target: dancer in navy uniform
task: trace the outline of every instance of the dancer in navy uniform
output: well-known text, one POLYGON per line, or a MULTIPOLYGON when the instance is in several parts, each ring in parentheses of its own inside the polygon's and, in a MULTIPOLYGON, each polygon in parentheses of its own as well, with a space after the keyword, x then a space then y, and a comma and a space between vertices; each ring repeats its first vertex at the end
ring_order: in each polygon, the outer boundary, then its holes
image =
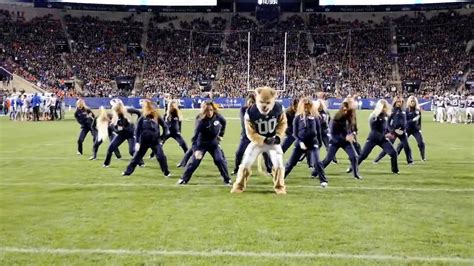
MULTIPOLYGON (((366 142, 358 159, 359 166, 368 156, 375 146, 380 146, 384 152, 388 153, 391 158, 391 169, 393 173, 398 174, 397 154, 391 143, 389 142, 388 138, 393 138, 394 136, 388 130, 388 117, 390 114, 390 106, 386 100, 381 99, 377 103, 375 109, 372 113, 369 118, 370 133, 369 134, 366 142)), ((348 172, 350 172, 351 168, 348 172)))
POLYGON ((163 144, 165 143, 167 139, 172 138, 176 140, 181 148, 182 148, 183 152, 186 153, 188 149, 187 145, 181 134, 182 122, 182 115, 179 109, 176 101, 170 101, 168 107, 166 116, 165 121, 169 129, 169 133, 163 140, 163 144))
POLYGON ((223 179, 224 184, 231 185, 231 180, 228 173, 227 166, 223 152, 219 145, 224 135, 223 131, 225 127, 222 122, 226 120, 222 116, 217 113, 218 109, 214 102, 206 102, 202 107, 199 121, 195 129, 194 135, 192 139, 193 145, 193 155, 190 162, 186 166, 186 168, 181 178, 177 184, 184 185, 189 182, 194 172, 200 164, 206 152, 210 153, 223 179))
MULTIPOLYGON (((407 101, 406 118, 407 116, 407 128, 406 130, 407 134, 407 138, 413 135, 417 143, 421 156, 422 161, 426 161, 425 152, 425 144, 423 140, 422 134, 421 127, 422 116, 421 111, 417 98, 414 96, 410 96, 407 101)), ((403 147, 402 142, 398 144, 396 151, 399 155, 403 147)))
POLYGON ((299 103, 300 102, 298 98, 294 98, 291 103, 291 105, 287 108, 285 112, 287 119, 287 124, 288 126, 285 133, 286 133, 286 137, 281 146, 284 153, 288 150, 295 141, 295 137, 293 134, 293 121, 295 117, 299 103))
POLYGON ((323 165, 319 158, 319 148, 322 143, 322 135, 319 114, 316 106, 310 98, 302 98, 299 102, 297 109, 296 116, 294 119, 292 128, 293 130, 293 135, 296 141, 294 146, 295 146, 290 158, 285 167, 285 179, 297 163, 300 157, 305 153, 311 165, 313 178, 318 175, 321 187, 326 187, 328 183, 325 175, 323 165))
POLYGON ((245 150, 250 142, 246 134, 245 127, 245 116, 247 109, 251 107, 255 102, 255 96, 253 93, 248 95, 246 101, 246 105, 241 107, 240 111, 241 133, 239 146, 235 154, 235 165, 234 169, 231 174, 233 175, 237 174, 238 169, 240 164, 241 164, 242 160, 245 150))
MULTIPOLYGON (((398 96, 393 99, 392 107, 393 105, 393 110, 388 120, 388 127, 390 132, 394 137, 390 140, 392 144, 395 142, 396 138, 398 138, 403 146, 406 156, 407 162, 409 165, 413 164, 411 149, 409 145, 407 136, 406 132, 407 128, 407 120, 406 113, 403 109, 404 103, 404 99, 398 96)), ((386 154, 383 150, 377 157, 374 161, 374 163, 378 163, 386 154)))
MULTIPOLYGON (((129 149, 129 153, 132 157, 135 152, 135 145, 134 130, 135 128, 130 115, 121 101, 117 101, 115 105, 112 106, 112 111, 113 111, 111 124, 116 134, 112 141, 109 145, 103 167, 108 167, 110 164, 113 151, 114 151, 126 140, 128 141, 129 149)), ((140 165, 143 165, 143 162, 140 162, 140 165)))
POLYGON ((79 99, 76 103, 76 110, 74 114, 74 116, 77 121, 80 125, 81 126, 81 130, 77 141, 78 148, 77 154, 82 156, 83 152, 83 143, 85 138, 90 131, 93 136, 93 140, 95 141, 96 136, 95 131, 91 131, 92 127, 92 124, 95 117, 94 113, 86 106, 84 101, 83 99, 79 99))
POLYGON ((348 101, 344 101, 338 111, 335 115, 330 125, 330 131, 331 135, 328 152, 325 159, 323 161, 323 165, 325 169, 334 158, 340 147, 348 154, 352 169, 354 169, 353 174, 354 178, 361 179, 358 173, 357 162, 357 154, 354 147, 353 143, 355 142, 355 134, 353 130, 356 126, 355 111, 352 105, 348 101))
MULTIPOLYGON (((331 117, 328 109, 327 108, 326 104, 324 99, 318 99, 316 103, 317 108, 319 113, 319 118, 321 126, 322 140, 322 144, 321 142, 320 147, 325 146, 326 152, 328 151, 329 145, 330 136, 329 127, 331 121, 331 117)), ((338 162, 336 157, 335 157, 332 162, 337 164, 338 162)))
POLYGON ((148 149, 152 149, 156 155, 157 160, 165 177, 169 177, 171 175, 168 168, 167 159, 165 155, 160 141, 164 138, 164 135, 160 135, 160 131, 159 126, 161 126, 164 133, 168 131, 167 127, 164 121, 160 116, 158 110, 154 108, 152 102, 146 99, 143 103, 142 117, 139 118, 135 130, 135 135, 137 142, 136 152, 133 157, 130 163, 122 174, 122 175, 127 176, 131 175, 134 171, 137 165, 143 162, 143 157, 146 153, 148 149))
MULTIPOLYGON (((185 153, 182 160, 177 165, 178 169, 180 167, 185 167, 189 161, 192 156, 194 147, 190 147, 192 148, 188 148, 188 149, 185 153)), ((200 118, 200 114, 198 114, 195 118, 195 128, 196 128, 199 122, 200 118)), ((204 104, 201 104, 201 108, 203 105, 204 104)), ((193 142, 192 145, 194 145, 193 142)))
MULTIPOLYGON (((104 139, 108 137, 111 142, 112 142, 115 135, 113 128, 111 125, 112 115, 106 112, 104 108, 101 106, 100 113, 93 121, 92 130, 97 132, 93 147, 93 155, 88 160, 96 160, 98 150, 104 139)), ((118 160, 122 157, 120 153, 119 148, 113 151, 118 160)))

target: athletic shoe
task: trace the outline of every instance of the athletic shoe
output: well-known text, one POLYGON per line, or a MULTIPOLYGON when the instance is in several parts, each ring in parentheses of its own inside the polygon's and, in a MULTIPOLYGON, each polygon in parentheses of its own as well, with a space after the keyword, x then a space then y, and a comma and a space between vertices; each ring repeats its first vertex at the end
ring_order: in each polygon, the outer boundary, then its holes
POLYGON ((105 164, 101 167, 105 168, 109 168, 109 165, 105 165, 105 164))
POLYGON ((122 176, 130 176, 130 173, 122 172, 122 176))
POLYGON ((172 176, 171 173, 167 173, 169 174, 165 175, 166 178, 170 178, 172 176))
POLYGON ((224 181, 224 185, 227 186, 232 186, 232 181, 230 180, 226 180, 228 181, 224 181))
POLYGON ((230 174, 232 175, 236 175, 238 171, 237 170, 233 170, 230 174))
POLYGON ((186 185, 187 183, 185 180, 181 179, 180 178, 176 184, 179 185, 186 185))
POLYGON ((321 182, 320 185, 322 188, 326 188, 328 185, 328 183, 326 182, 321 182))
POLYGON ((354 180, 355 179, 359 180, 364 178, 363 177, 359 175, 354 176, 354 180))
POLYGON ((346 169, 346 173, 351 173, 352 172, 352 168, 350 167, 349 167, 346 169))
POLYGON ((78 155, 84 155, 80 152, 75 153, 78 155))
POLYGON ((180 163, 179 163, 175 166, 179 168, 182 167, 184 166, 180 163))
POLYGON ((93 156, 88 159, 90 160, 96 160, 96 157, 93 156))

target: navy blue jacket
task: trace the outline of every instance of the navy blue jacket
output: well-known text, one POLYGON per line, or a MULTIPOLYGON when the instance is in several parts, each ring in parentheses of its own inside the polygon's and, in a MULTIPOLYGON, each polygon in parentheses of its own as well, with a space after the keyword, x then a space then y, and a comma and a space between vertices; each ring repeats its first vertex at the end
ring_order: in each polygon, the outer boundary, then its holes
POLYGON ((217 146, 219 143, 218 137, 223 137, 222 130, 224 127, 221 121, 222 121, 223 117, 216 113, 212 118, 205 117, 199 120, 195 129, 194 135, 192 138, 193 145, 195 145, 200 149, 204 149, 208 147, 217 146))
POLYGON ((93 120, 95 117, 94 113, 89 109, 87 108, 83 108, 85 109, 76 109, 74 116, 77 121, 81 126, 83 128, 91 128, 93 121, 93 120))
POLYGON ((393 132, 397 129, 399 129, 405 131, 407 126, 407 119, 405 111, 400 108, 394 108, 392 113, 389 118, 388 123, 389 129, 392 133, 393 132))
POLYGON ((222 127, 219 134, 220 137, 223 137, 225 133, 226 127, 226 119, 220 114, 218 113, 215 115, 217 119, 218 119, 222 126, 222 127))
POLYGON ((239 113, 241 125, 241 137, 243 138, 247 138, 246 134, 245 123, 245 115, 248 108, 248 106, 242 106, 240 109, 240 113, 239 113))
POLYGON ((408 108, 407 108, 406 112, 407 126, 407 131, 409 132, 413 132, 420 131, 421 129, 421 124, 422 118, 421 111, 417 109, 410 110, 412 109, 408 108))
POLYGON ((371 141, 379 142, 383 141, 386 137, 385 136, 387 132, 388 134, 388 119, 387 115, 383 113, 376 117, 370 117, 369 120, 370 131, 368 136, 368 140, 373 140, 371 141))
POLYGON ((177 135, 181 134, 181 129, 182 123, 179 118, 180 117, 176 116, 171 115, 170 117, 166 117, 166 123, 169 129, 171 135, 177 135))
POLYGON ((247 114, 250 121, 256 125, 255 127, 258 134, 264 137, 269 138, 276 136, 276 129, 280 116, 283 112, 283 108, 280 103, 276 102, 273 109, 266 115, 261 114, 256 105, 254 105, 247 110, 247 114))
POLYGON ((141 116, 141 111, 137 109, 133 108, 128 108, 127 111, 129 113, 133 115, 133 114, 137 115, 138 118, 142 117, 141 116))
POLYGON ((308 147, 316 145, 320 145, 322 142, 321 131, 321 127, 320 122, 318 117, 298 115, 294 118, 293 123, 293 136, 296 138, 298 146, 298 142, 302 142, 308 147))
POLYGON ((150 141, 157 141, 160 137, 160 130, 159 126, 163 127, 163 132, 167 132, 167 127, 161 117, 158 118, 158 123, 155 119, 148 117, 143 117, 143 116, 138 119, 136 128, 135 129, 135 135, 136 141, 140 143, 140 142, 146 138, 150 141))
POLYGON ((132 135, 134 131, 134 127, 133 123, 129 122, 121 113, 119 116, 118 114, 118 119, 115 125, 113 125, 114 130, 117 134, 121 134, 132 135))
POLYGON ((354 128, 346 118, 346 117, 342 116, 338 117, 336 115, 330 124, 330 135, 331 133, 330 143, 344 144, 344 145, 348 143, 346 140, 346 136, 350 134, 354 133, 354 128))
POLYGON ((331 121, 331 118, 329 113, 325 113, 327 112, 323 110, 318 113, 320 114, 319 118, 321 126, 321 131, 325 133, 327 133, 329 129, 329 125, 331 121))
POLYGON ((287 123, 286 135, 289 136, 293 134, 293 123, 295 116, 295 112, 293 110, 289 109, 287 109, 285 113, 286 113, 287 123))

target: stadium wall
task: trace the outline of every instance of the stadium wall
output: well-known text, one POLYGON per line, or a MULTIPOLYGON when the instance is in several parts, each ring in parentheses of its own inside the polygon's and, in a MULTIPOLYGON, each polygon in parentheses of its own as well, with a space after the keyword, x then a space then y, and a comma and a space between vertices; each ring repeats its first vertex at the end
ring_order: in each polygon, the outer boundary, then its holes
MULTIPOLYGON (((245 103, 245 98, 214 98, 213 101, 225 109, 233 109, 242 107, 245 103)), ((110 101, 113 98, 83 97, 87 106, 93 109, 97 109, 102 106, 105 108, 111 108, 110 101)), ((212 99, 196 97, 194 98, 180 98, 180 107, 186 109, 198 109, 203 101, 207 101, 212 99)), ((365 109, 369 110, 374 109, 376 102, 380 99, 358 99, 359 109, 365 109)), ((143 98, 133 97, 116 97, 122 100, 125 105, 136 108, 140 108, 140 100, 143 98)), ((343 99, 337 98, 328 98, 328 109, 338 109, 343 101, 343 99)), ((419 102, 422 109, 427 111, 431 110, 431 100, 419 98, 419 102)), ((77 98, 66 98, 64 103, 68 106, 75 107, 77 98)), ((289 106, 292 100, 291 98, 282 98, 278 100, 285 108, 289 106)), ((162 98, 152 98, 152 101, 156 102, 161 108, 164 108, 164 102, 162 98)), ((390 101, 392 100, 388 99, 386 100, 390 101)))
MULTIPOLYGON (((31 5, 25 5, 25 3, 5 3, 0 2, 0 9, 7 10, 11 12, 23 12, 24 19, 29 20, 35 17, 51 14, 57 18, 67 15, 75 17, 86 16, 97 16, 104 20, 120 20, 133 14, 136 21, 145 22, 149 13, 143 12, 139 13, 135 12, 102 11, 80 10, 69 10, 49 8, 36 8, 31 5)), ((355 20, 366 21, 371 20, 375 22, 382 22, 384 17, 390 17, 394 18, 406 15, 412 17, 421 12, 429 18, 441 12, 445 12, 448 10, 433 10, 429 11, 407 11, 385 12, 319 12, 311 13, 307 12, 299 13, 281 13, 280 19, 284 20, 288 17, 297 14, 308 22, 310 14, 322 14, 328 17, 345 21, 351 21, 355 20)), ((161 13, 167 16, 177 16, 179 20, 186 21, 190 21, 196 18, 204 18, 210 20, 215 17, 222 17, 229 20, 235 13, 226 13, 161 13)), ((461 9, 456 9, 456 12, 467 15, 472 13, 472 9, 465 8, 461 9)), ((255 20, 255 14, 248 12, 240 12, 238 14, 255 20)))

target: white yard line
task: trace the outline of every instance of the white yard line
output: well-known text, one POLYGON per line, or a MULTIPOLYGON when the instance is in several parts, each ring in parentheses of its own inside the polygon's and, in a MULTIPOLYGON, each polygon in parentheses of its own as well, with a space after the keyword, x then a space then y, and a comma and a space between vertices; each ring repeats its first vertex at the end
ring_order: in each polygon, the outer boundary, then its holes
MULTIPOLYGON (((228 186, 217 184, 193 183, 183 186, 173 184, 147 183, 76 183, 54 182, 0 182, 0 187, 69 187, 80 188, 103 187, 160 187, 175 188, 179 189, 184 188, 197 188, 220 187, 228 187, 228 186)), ((305 189, 332 190, 358 190, 391 191, 403 191, 426 192, 474 192, 474 188, 462 188, 458 189, 454 188, 426 188, 404 187, 378 187, 356 186, 349 186, 345 187, 341 186, 330 186, 326 189, 321 189, 316 183, 313 185, 287 185, 290 192, 292 188, 305 189)), ((270 181, 268 185, 264 185, 254 184, 256 185, 249 184, 248 190, 252 190, 252 188, 265 188, 272 189, 272 185, 270 181)))
POLYGON ((86 249, 64 248, 50 248, 46 247, 32 248, 6 247, 0 247, 0 253, 18 253, 35 254, 70 255, 110 255, 133 256, 141 257, 154 256, 177 256, 200 257, 241 257, 264 258, 276 258, 280 259, 285 258, 307 259, 316 258, 343 259, 368 260, 388 261, 409 262, 434 262, 457 263, 464 263, 469 264, 474 263, 474 258, 444 257, 418 256, 408 256, 376 254, 359 254, 337 253, 309 253, 273 252, 261 252, 229 251, 215 250, 205 251, 171 250, 141 250, 119 249, 86 249))

